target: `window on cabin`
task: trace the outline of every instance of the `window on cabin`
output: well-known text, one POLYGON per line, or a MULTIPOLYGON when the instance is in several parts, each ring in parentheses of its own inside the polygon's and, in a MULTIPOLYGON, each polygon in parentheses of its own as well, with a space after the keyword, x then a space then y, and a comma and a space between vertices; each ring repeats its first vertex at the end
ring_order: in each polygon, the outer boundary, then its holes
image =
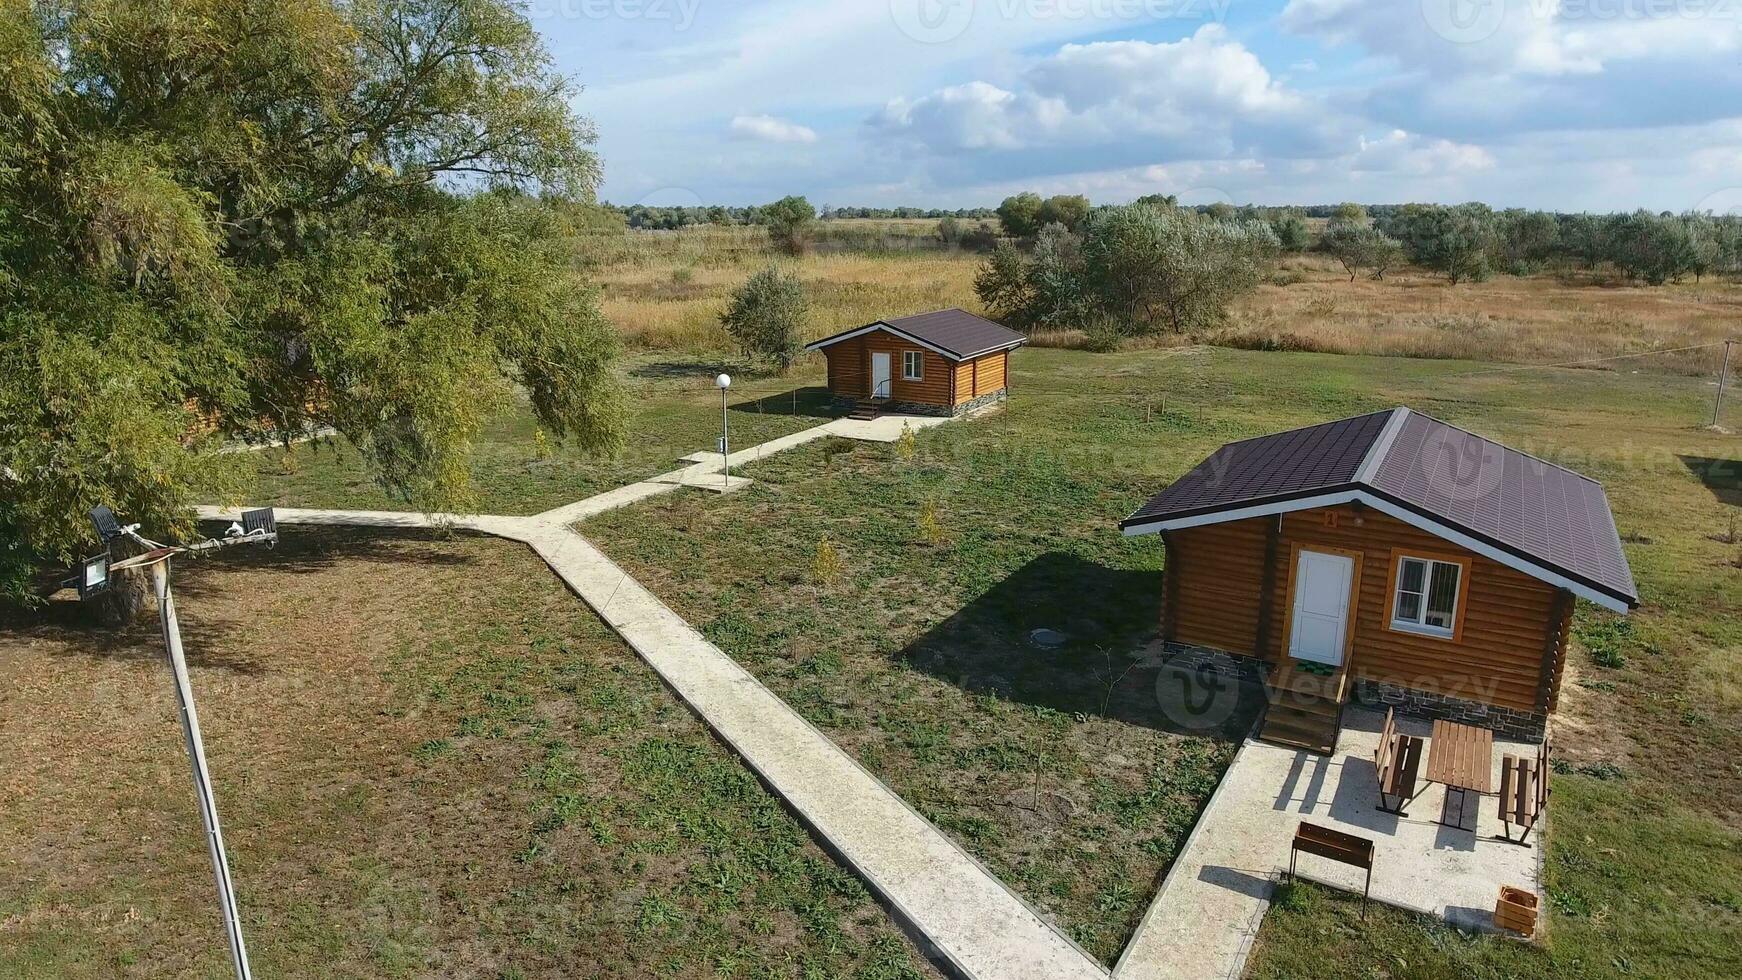
POLYGON ((1449 637, 1454 634, 1463 567, 1460 563, 1410 557, 1399 559, 1392 626, 1397 629, 1449 637))
POLYGON ((903 380, 923 380, 923 352, 917 351, 904 351, 903 356, 903 380))

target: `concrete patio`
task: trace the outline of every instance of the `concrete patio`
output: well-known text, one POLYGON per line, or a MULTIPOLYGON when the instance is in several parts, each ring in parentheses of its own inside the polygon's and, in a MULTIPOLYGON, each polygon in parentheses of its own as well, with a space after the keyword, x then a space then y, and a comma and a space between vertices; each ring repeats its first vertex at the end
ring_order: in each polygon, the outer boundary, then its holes
MULTIPOLYGON (((1427 786, 1401 816, 1380 811, 1373 757, 1384 715, 1353 706, 1346 709, 1336 755, 1326 757, 1248 739, 1176 862, 1114 974, 1121 979, 1238 976, 1274 888, 1289 863, 1290 840, 1302 819, 1375 841, 1372 899, 1441 918, 1467 930, 1488 930, 1497 894, 1503 884, 1540 892, 1540 826, 1525 847, 1502 840, 1495 797, 1470 794, 1460 814, 1444 813, 1472 830, 1440 825, 1447 794, 1440 785, 1427 786)), ((1296 869, 1305 878, 1359 894, 1365 877, 1362 871, 1303 854, 1296 869)), ((1498 786, 1498 768, 1503 754, 1530 755, 1536 746, 1495 740, 1493 762, 1498 786)), ((1398 731, 1427 737, 1432 726, 1414 719, 1398 718, 1398 731)))

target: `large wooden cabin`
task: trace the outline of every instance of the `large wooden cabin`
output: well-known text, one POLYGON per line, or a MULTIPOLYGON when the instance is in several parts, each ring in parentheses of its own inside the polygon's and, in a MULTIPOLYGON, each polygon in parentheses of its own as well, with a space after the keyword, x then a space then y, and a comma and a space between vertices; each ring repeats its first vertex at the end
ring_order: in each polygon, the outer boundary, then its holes
POLYGON ((805 349, 823 352, 828 362, 828 387, 838 398, 856 403, 868 411, 888 410, 938 414, 959 414, 1005 396, 1009 386, 1009 356, 1027 340, 1023 335, 994 322, 955 308, 912 316, 882 320, 813 342, 805 349))
POLYGON ((1636 590, 1603 489, 1588 478, 1404 407, 1225 445, 1121 523, 1126 535, 1161 533, 1166 546, 1162 635, 1174 653, 1209 669, 1268 674, 1272 704, 1263 729, 1268 740, 1330 753, 1334 747, 1342 703, 1350 696, 1414 713, 1480 724, 1515 737, 1540 739, 1558 697, 1575 597, 1624 613, 1638 604, 1636 590))

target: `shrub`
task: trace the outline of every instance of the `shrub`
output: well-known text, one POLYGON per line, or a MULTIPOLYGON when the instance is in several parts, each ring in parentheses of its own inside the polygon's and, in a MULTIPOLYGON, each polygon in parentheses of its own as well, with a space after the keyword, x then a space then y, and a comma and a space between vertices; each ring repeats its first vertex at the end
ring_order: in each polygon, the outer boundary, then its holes
POLYGON ((1352 282, 1361 270, 1368 270, 1372 279, 1382 279, 1385 271, 1403 260, 1403 246, 1396 240, 1376 229, 1368 226, 1333 222, 1321 242, 1321 248, 1340 262, 1348 273, 1352 282))
POLYGON ((1181 332, 1213 325, 1223 320, 1228 303, 1236 296, 1255 288, 1269 269, 1278 248, 1276 237, 1265 222, 1215 219, 1173 207, 1138 204, 1101 210, 1089 222, 1082 246, 1086 301, 1103 314, 1118 317, 1140 332, 1159 329, 1181 332))
POLYGON ((1098 353, 1109 353, 1119 350, 1129 332, 1113 317, 1101 316, 1094 319, 1086 328, 1083 349, 1098 353))
POLYGON ((943 544, 945 539, 944 529, 937 515, 937 507, 934 500, 928 499, 923 504, 918 520, 918 528, 923 540, 932 547, 937 547, 943 544))
POLYGON ((917 455, 917 440, 914 432, 910 425, 904 422, 896 443, 897 453, 902 460, 910 461, 917 455))
POLYGON ((808 247, 810 233, 816 217, 816 210, 803 196, 788 196, 761 209, 762 217, 767 227, 771 242, 775 247, 795 256, 803 254, 808 247))
POLYGON ((1078 231, 1087 219, 1091 208, 1088 198, 1081 195, 1055 195, 1042 202, 1036 214, 1036 225, 1042 229, 1051 224, 1058 224, 1071 231, 1078 231))
POLYGON ((1454 284, 1465 281, 1480 281, 1491 276, 1494 260, 1501 252, 1498 225, 1491 209, 1479 203, 1451 206, 1410 204, 1389 212, 1379 229, 1398 240, 1412 262, 1444 275, 1454 284))
POLYGON ((1038 195, 1032 192, 1025 192, 1005 198, 997 209, 998 217, 1006 235, 1017 238, 1027 238, 1036 233, 1041 226, 1040 212, 1044 202, 1038 195))
POLYGON ((748 357, 770 361, 784 373, 797 358, 802 348, 803 330, 808 307, 803 284, 796 274, 787 274, 772 266, 752 275, 732 296, 721 322, 748 357))
POLYGON ((813 577, 820 586, 832 588, 839 584, 844 574, 845 567, 839 552, 827 536, 819 540, 813 560, 812 571, 813 577))
POLYGON ((1285 252, 1297 253, 1306 251, 1311 243, 1310 236, 1305 219, 1301 215, 1292 213, 1285 213, 1271 221, 1271 227, 1278 240, 1280 249, 1285 252))
POLYGON ((975 278, 975 290, 982 303, 996 319, 1008 321, 1014 326, 1025 330, 1027 325, 1025 320, 1031 304, 1032 294, 1028 277, 1028 261, 1014 245, 1008 242, 1001 242, 975 278))

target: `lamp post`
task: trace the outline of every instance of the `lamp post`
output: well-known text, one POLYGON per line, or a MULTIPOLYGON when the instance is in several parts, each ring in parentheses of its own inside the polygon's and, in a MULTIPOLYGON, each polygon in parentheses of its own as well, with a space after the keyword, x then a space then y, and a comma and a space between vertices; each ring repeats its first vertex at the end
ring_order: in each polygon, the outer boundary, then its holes
POLYGON ((149 568, 160 612, 162 635, 178 701, 180 718, 232 956, 232 964, 238 980, 251 980, 252 976, 245 949, 239 913, 206 758, 170 586, 170 559, 177 554, 197 555, 238 544, 277 544, 275 517, 270 508, 245 512, 240 523, 233 523, 224 536, 185 546, 167 546, 138 535, 138 525, 121 526, 108 506, 98 506, 90 514, 105 547, 118 537, 126 537, 147 550, 142 554, 111 563, 109 553, 85 560, 69 584, 77 585, 81 600, 92 597, 107 589, 112 572, 136 568, 149 568))
POLYGON ((732 380, 728 374, 722 373, 716 377, 715 382, 721 392, 722 402, 722 435, 720 441, 720 450, 722 457, 723 490, 729 488, 729 427, 727 411, 727 392, 732 380))

